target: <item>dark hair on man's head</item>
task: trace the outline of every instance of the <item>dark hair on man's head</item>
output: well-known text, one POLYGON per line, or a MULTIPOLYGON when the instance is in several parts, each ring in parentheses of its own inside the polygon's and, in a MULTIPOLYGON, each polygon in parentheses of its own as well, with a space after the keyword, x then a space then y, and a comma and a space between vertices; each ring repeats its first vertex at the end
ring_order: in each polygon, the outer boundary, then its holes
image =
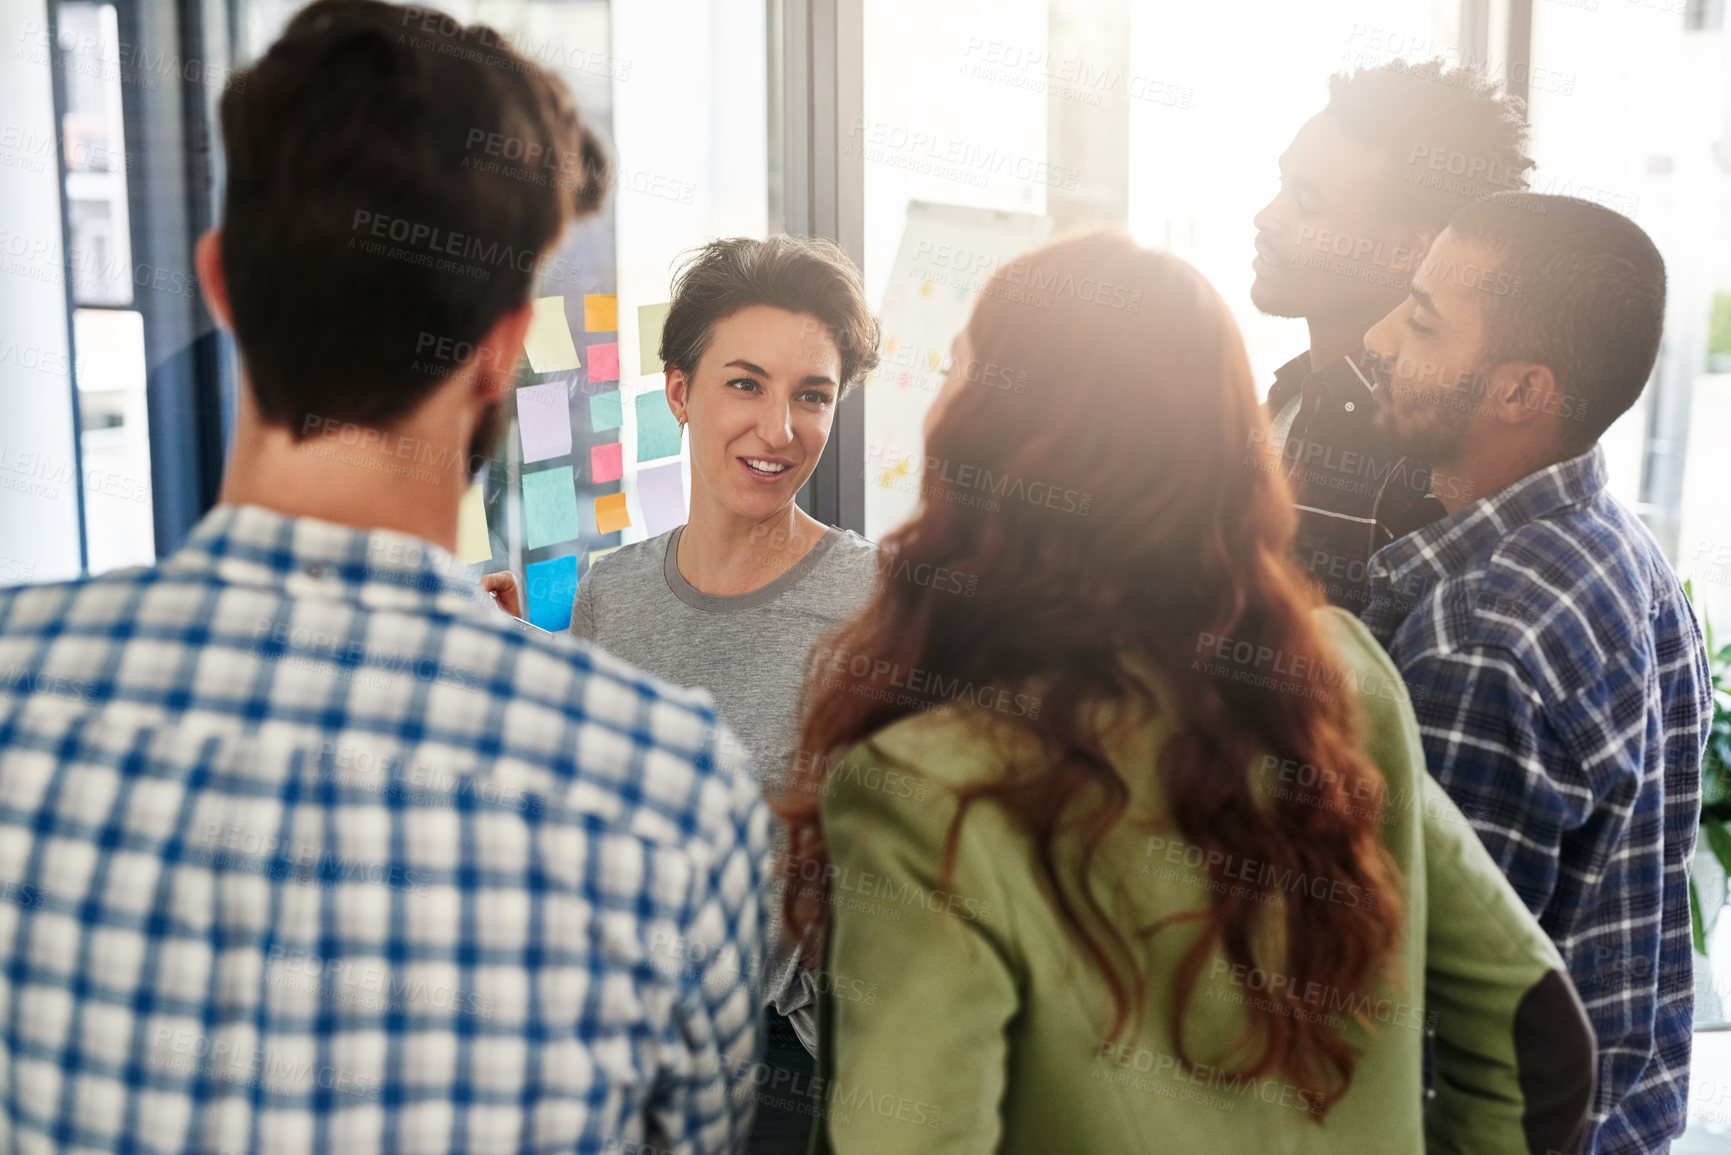
POLYGON ((599 141, 581 123, 563 82, 515 52, 492 28, 463 24, 434 9, 402 7, 373 0, 318 0, 299 13, 261 60, 229 82, 219 106, 228 167, 221 253, 235 332, 261 418, 302 438, 318 418, 385 428, 414 411, 500 318, 527 302, 541 257, 572 219, 597 212, 609 177, 599 141))
POLYGON ((1402 224, 1440 229, 1464 203, 1502 191, 1525 190, 1533 160, 1526 154, 1528 135, 1522 100, 1505 93, 1501 85, 1468 67, 1449 68, 1440 58, 1414 64, 1398 59, 1387 64, 1332 76, 1327 109, 1351 138, 1385 154, 1384 201, 1402 224))
POLYGON ((707 348, 717 323, 749 306, 764 305, 814 317, 826 327, 837 346, 841 362, 840 392, 844 393, 878 363, 879 324, 867 305, 861 272, 841 247, 826 239, 777 235, 764 240, 740 237, 712 241, 691 252, 674 277, 671 306, 662 333, 660 356, 665 364, 691 375, 707 348))
POLYGON ((1666 274, 1663 258, 1649 236, 1629 218, 1602 206, 1579 198, 1507 192, 1466 206, 1447 226, 1452 237, 1483 245, 1497 255, 1499 273, 1507 273, 1511 293, 1484 295, 1486 368, 1521 360, 1549 367, 1561 392, 1574 401, 1559 424, 1563 450, 1584 453, 1640 396, 1658 356, 1665 312, 1666 274))

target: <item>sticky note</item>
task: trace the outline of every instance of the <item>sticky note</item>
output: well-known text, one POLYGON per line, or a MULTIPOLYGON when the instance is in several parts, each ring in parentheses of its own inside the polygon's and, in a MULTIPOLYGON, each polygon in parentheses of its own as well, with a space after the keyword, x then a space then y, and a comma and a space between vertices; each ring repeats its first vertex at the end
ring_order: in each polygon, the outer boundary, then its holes
POLYGON ((531 463, 570 453, 572 444, 569 414, 568 387, 563 381, 548 384, 522 387, 516 391, 518 424, 524 463, 531 463))
POLYGON ((638 312, 640 355, 640 374, 657 373, 663 371, 663 364, 659 355, 659 348, 663 331, 670 307, 670 302, 640 306, 638 312))
POLYGON ((618 344, 614 342, 595 344, 588 347, 589 362, 588 377, 589 382, 599 382, 616 381, 620 378, 618 344))
POLYGON ((467 564, 490 560, 492 553, 484 503, 483 486, 478 482, 471 485, 460 502, 457 542, 457 557, 460 562, 467 564))
POLYGON ((621 395, 617 389, 588 397, 592 431, 601 432, 619 428, 622 423, 622 412, 621 395))
POLYGON ((593 447, 590 454, 591 464, 591 482, 597 484, 615 481, 621 478, 623 471, 623 445, 616 442, 593 447))
POLYGON ((524 475, 521 480, 527 549, 535 549, 576 538, 579 534, 573 470, 570 465, 524 475))
POLYGON ((565 317, 563 296, 536 299, 532 304, 533 313, 531 323, 525 339, 525 353, 535 373, 554 372, 579 368, 580 362, 565 317))
POLYGON ((585 331, 590 332, 617 332, 617 295, 585 295, 584 301, 585 331))
POLYGON ((623 547, 616 546, 603 549, 590 551, 588 555, 588 561, 591 569, 602 558, 614 552, 623 547))
POLYGON ((578 558, 574 555, 528 564, 525 569, 527 592, 527 617, 531 624, 550 631, 558 632, 569 631, 578 582, 578 558))
POLYGON ((599 534, 612 533, 629 527, 631 523, 626 504, 626 494, 621 493, 602 496, 595 499, 594 509, 599 534))
POLYGON ((653 537, 684 523, 688 519, 680 462, 673 463, 639 471, 637 476, 638 494, 648 535, 653 537))
POLYGON ((637 461, 643 462, 680 453, 681 435, 680 428, 669 407, 665 394, 658 390, 637 396, 634 403, 637 422, 637 461))

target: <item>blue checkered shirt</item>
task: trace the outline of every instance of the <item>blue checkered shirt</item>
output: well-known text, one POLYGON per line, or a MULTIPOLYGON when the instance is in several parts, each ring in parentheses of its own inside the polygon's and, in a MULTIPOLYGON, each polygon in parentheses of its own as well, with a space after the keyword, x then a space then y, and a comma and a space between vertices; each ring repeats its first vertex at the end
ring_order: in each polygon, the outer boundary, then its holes
POLYGON ((1371 561, 1371 599, 1362 617, 1408 681, 1430 770, 1464 811, 1516 890, 1556 943, 1593 1022, 1600 1052, 1592 1151, 1598 1155, 1662 1152, 1685 1125, 1693 998, 1688 876, 1700 809, 1699 769, 1712 708, 1702 635, 1674 573, 1646 529, 1607 493, 1604 451, 1598 449, 1556 464, 1379 550, 1371 561))
POLYGON ((672 688, 574 640, 519 627, 480 596, 443 551, 406 535, 283 517, 255 507, 219 506, 162 565, 68 584, 0 592, 0 968, 0 1150, 358 1152, 733 1151, 749 1126, 760 1032, 756 991, 769 815, 708 695, 672 688))

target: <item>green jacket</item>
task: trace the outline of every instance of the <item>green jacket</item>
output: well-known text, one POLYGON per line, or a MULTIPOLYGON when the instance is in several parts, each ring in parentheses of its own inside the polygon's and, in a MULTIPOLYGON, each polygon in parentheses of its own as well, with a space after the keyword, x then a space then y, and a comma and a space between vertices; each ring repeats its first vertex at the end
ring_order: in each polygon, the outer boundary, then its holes
MULTIPOLYGON (((1038 873, 1032 837, 997 803, 975 803, 964 821, 947 883, 941 869, 958 787, 1000 774, 1006 758, 1029 748, 1012 723, 976 706, 925 712, 884 729, 829 772, 822 819, 834 871, 820 1009, 819 1087, 826 1100, 812 1150, 840 1155, 996 1152, 1039 1153, 1461 1152, 1465 1155, 1574 1149, 1592 1087, 1593 1037, 1555 949, 1511 889, 1460 813, 1425 771, 1413 712, 1394 666, 1358 622, 1339 610, 1322 610, 1328 632, 1358 687, 1368 720, 1367 752, 1386 780, 1385 843, 1402 871, 1405 924, 1392 979, 1378 997, 1349 1006, 1320 990, 1302 997, 1306 1011, 1344 1021, 1362 1052, 1348 1094, 1320 1120, 1311 1097, 1276 1074, 1255 1081, 1235 1075, 1223 1049, 1242 1033, 1250 1000, 1265 999, 1279 976, 1233 969, 1219 953, 1202 970, 1184 1028, 1195 1067, 1177 1063, 1169 1037, 1171 976, 1192 934, 1181 925, 1154 935, 1141 957, 1148 993, 1142 1019, 1114 1042, 1107 1039, 1111 1003, 1103 979, 1060 926, 1038 873), (1427 1108, 1421 1082, 1422 1037, 1427 1020, 1437 1030, 1435 1093, 1427 1108)), ((1094 892, 1125 928, 1206 905, 1212 880, 1173 828, 1150 766, 1165 726, 1154 721, 1109 739, 1107 747, 1132 791, 1131 812, 1096 848, 1094 892)), ((1273 797, 1299 768, 1267 760, 1254 771, 1273 797)), ((1334 901, 1371 901, 1335 886, 1334 901)))

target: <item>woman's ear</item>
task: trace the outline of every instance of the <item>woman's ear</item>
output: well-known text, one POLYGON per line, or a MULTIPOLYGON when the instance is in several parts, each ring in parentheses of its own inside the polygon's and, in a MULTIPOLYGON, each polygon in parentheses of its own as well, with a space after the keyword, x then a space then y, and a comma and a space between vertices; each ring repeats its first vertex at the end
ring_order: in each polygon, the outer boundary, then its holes
POLYGON ((682 428, 688 422, 687 408, 689 393, 689 382, 684 372, 676 367, 669 366, 664 369, 664 389, 670 409, 682 428))

